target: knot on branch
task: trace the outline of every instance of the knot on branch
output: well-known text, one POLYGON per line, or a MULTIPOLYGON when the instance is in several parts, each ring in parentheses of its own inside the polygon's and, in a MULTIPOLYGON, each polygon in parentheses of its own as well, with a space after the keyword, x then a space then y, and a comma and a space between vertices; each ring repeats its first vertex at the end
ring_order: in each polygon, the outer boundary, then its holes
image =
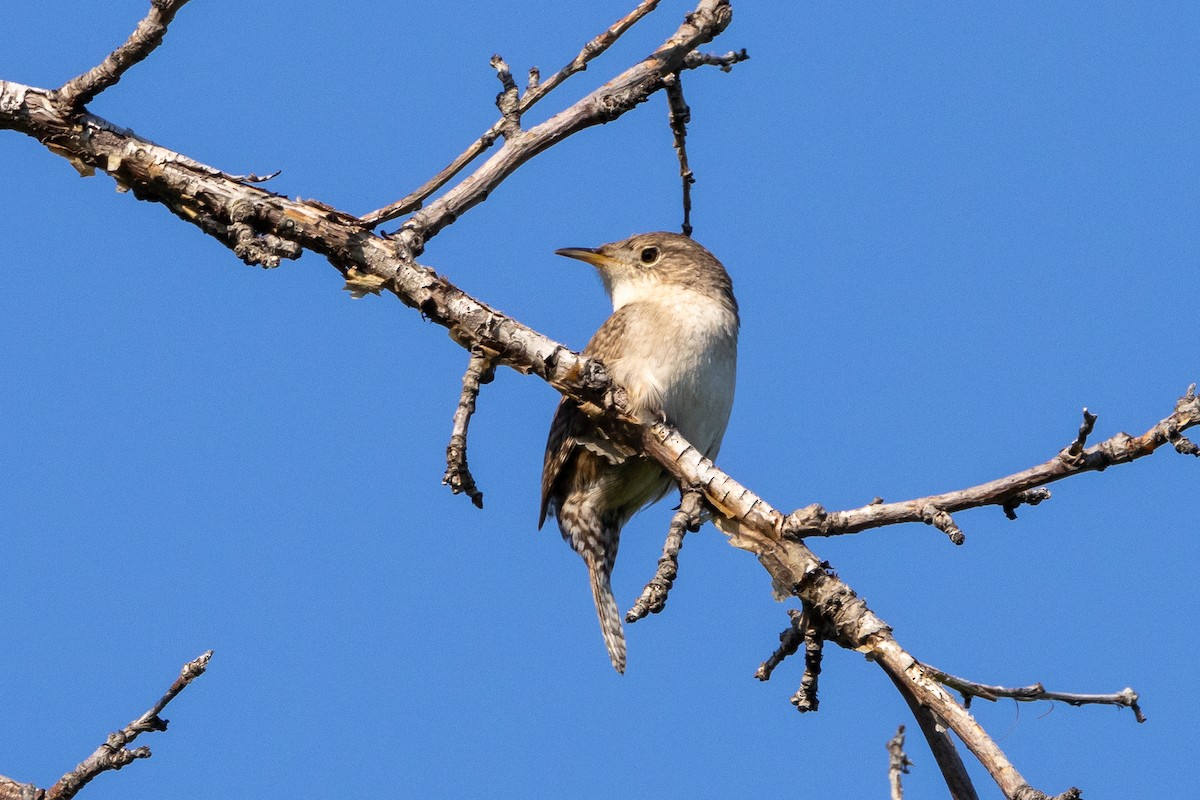
POLYGON ((1033 506, 1037 505, 1051 497, 1051 491, 1043 487, 1039 487, 1020 492, 1012 496, 1003 502, 1002 507, 1006 517, 1011 520, 1016 520, 1017 516, 1015 512, 1016 508, 1023 504, 1033 506))
POLYGON ((746 48, 736 51, 730 51, 721 55, 703 53, 696 51, 688 53, 684 60, 683 69, 694 69, 701 66, 717 66, 723 73, 731 72, 733 65, 750 59, 746 48))
POLYGON ((890 627, 871 612, 866 603, 846 584, 833 575, 827 562, 822 562, 819 568, 808 569, 792 589, 792 594, 802 599, 813 620, 819 620, 819 636, 823 639, 833 641, 845 649, 858 650, 869 646, 870 639, 891 633, 890 627))
POLYGON ((1072 467, 1082 466, 1085 456, 1086 440, 1093 430, 1098 417, 1092 413, 1085 407, 1082 412, 1083 418, 1076 439, 1066 448, 1060 452, 1059 457, 1063 462, 1072 467))
POLYGON ((815 503, 793 512, 785 517, 782 530, 784 536, 789 539, 800 540, 806 536, 815 535, 827 535, 830 514, 819 504, 815 503))
POLYGON ((183 218, 193 223, 228 246, 246 265, 267 268, 277 267, 283 259, 295 260, 304 252, 300 244, 272 233, 263 233, 254 226, 259 222, 260 209, 254 202, 244 199, 232 203, 228 209, 228 223, 209 213, 200 213, 188 206, 173 209, 183 218))
MULTIPOLYGON (((502 85, 502 91, 497 95, 496 104, 502 116, 500 131, 506 140, 521 132, 521 107, 518 89, 509 67, 503 58, 498 54, 494 54, 491 58, 490 63, 502 85)), ((530 80, 536 87, 537 78, 536 73, 531 71, 530 80)))
POLYGON ((1120 432, 1102 443, 1097 447, 1102 458, 1098 470, 1102 471, 1111 465, 1129 462, 1135 458, 1134 448, 1132 446, 1135 439, 1125 432, 1120 432))
POLYGON ((1181 431, 1188 426, 1200 423, 1200 400, 1195 393, 1197 385, 1193 383, 1189 387, 1185 395, 1178 400, 1175 406, 1175 412, 1168 422, 1167 438, 1179 454, 1200 457, 1200 447, 1182 435, 1181 431))
POLYGON ((958 527, 948 512, 929 503, 921 509, 922 520, 925 524, 933 526, 946 533, 952 543, 956 545, 962 545, 965 541, 965 535, 958 527))

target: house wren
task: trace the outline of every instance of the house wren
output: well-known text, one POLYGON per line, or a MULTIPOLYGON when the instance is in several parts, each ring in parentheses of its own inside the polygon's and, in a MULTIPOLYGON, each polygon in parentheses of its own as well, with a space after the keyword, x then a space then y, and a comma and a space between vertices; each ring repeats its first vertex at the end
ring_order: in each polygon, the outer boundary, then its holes
MULTIPOLYGON (((710 459, 717 455, 730 414, 734 394, 739 316, 730 278, 721 263, 703 247, 681 234, 654 232, 594 248, 565 248, 555 253, 587 262, 597 269, 615 308, 582 352, 603 362, 614 379, 627 390, 632 409, 642 417, 664 419, 710 459)), ((550 428, 544 464, 539 529, 550 511, 555 516, 564 539, 584 558, 604 639, 614 669, 625 672, 626 648, 621 619, 609 584, 623 526, 637 510, 664 497, 673 481, 660 465, 644 457, 620 454, 572 400, 562 399, 550 428)))

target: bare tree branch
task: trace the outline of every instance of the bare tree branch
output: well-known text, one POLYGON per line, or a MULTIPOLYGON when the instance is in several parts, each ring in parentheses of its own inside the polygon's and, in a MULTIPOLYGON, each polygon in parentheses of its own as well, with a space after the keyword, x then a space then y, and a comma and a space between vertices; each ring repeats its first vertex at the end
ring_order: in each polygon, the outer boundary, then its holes
POLYGON ((889 765, 888 772, 890 788, 890 800, 903 800, 903 792, 901 775, 909 773, 909 768, 912 764, 904 751, 905 731, 905 725, 900 725, 894 737, 888 741, 887 746, 889 757, 889 765))
POLYGON ((30 784, 21 784, 0 775, 0 800, 70 800, 88 783, 103 772, 117 770, 138 759, 151 757, 149 747, 142 746, 131 750, 126 747, 143 733, 167 730, 168 721, 160 717, 166 706, 194 680, 204 673, 213 654, 211 650, 183 666, 177 679, 151 709, 121 730, 110 734, 105 743, 74 769, 64 775, 47 791, 30 784))
POLYGON ((691 204, 691 186, 696 180, 689 166, 686 148, 686 126, 690 121, 690 109, 687 105, 683 93, 682 82, 679 72, 666 78, 666 92, 669 104, 669 122, 673 135, 674 145, 679 161, 682 186, 682 197, 683 219, 680 231, 686 236, 692 236, 692 226, 690 222, 691 204))
POLYGON ((680 507, 673 516, 654 577, 647 583, 638 599, 625 616, 626 623, 633 623, 651 614, 658 614, 664 609, 668 596, 678 572, 678 558, 686 533, 698 531, 702 523, 702 492, 694 488, 682 490, 680 507))
POLYGON ((888 666, 881 664, 885 672, 892 681, 907 704, 929 746, 953 800, 978 800, 978 795, 945 723, 920 699, 913 684, 900 675, 894 674, 888 666))
POLYGON ((131 750, 126 749, 127 745, 135 740, 141 733, 167 730, 168 722, 159 716, 169 703, 194 680, 204 673, 213 654, 211 649, 194 660, 184 665, 178 677, 167 691, 151 709, 121 730, 110 734, 106 742, 73 770, 62 777, 46 792, 45 800, 69 800, 85 785, 101 773, 111 770, 118 770, 136 759, 151 757, 150 749, 144 746, 131 750))
POLYGON ((1139 695, 1131 688, 1109 694, 1092 694, 1048 692, 1040 682, 1024 687, 1006 687, 982 684, 953 676, 925 663, 924 668, 932 678, 962 694, 965 700, 964 705, 969 706, 971 699, 976 697, 993 702, 1001 698, 1010 698, 1022 702, 1049 701, 1061 701, 1073 706, 1092 704, 1116 705, 1131 708, 1138 723, 1144 723, 1146 718, 1139 705, 1139 695))
POLYGON ((812 613, 802 616, 801 625, 804 638, 805 656, 805 667, 798 690, 789 700, 799 713, 816 712, 819 706, 818 685, 821 672, 825 637, 814 620, 812 613))
POLYGON ((472 354, 462 381, 462 392, 454 415, 452 432, 447 450, 447 469, 441 483, 449 486, 453 494, 466 493, 476 507, 483 509, 483 494, 477 487, 467 463, 467 436, 470 419, 474 412, 481 384, 490 383, 494 376, 494 355, 475 350, 472 354))
POLYGON ((1075 441, 1050 460, 1021 472, 966 489, 895 503, 872 503, 857 509, 829 513, 816 504, 792 513, 784 523, 785 535, 798 538, 843 535, 900 523, 924 521, 929 507, 948 513, 989 505, 1000 505, 1010 510, 1020 503, 1035 504, 1049 495, 1030 492, 1041 486, 1088 471, 1099 471, 1149 455, 1166 443, 1174 444, 1183 438, 1181 431, 1200 423, 1200 406, 1193 384, 1176 404, 1174 412, 1139 436, 1133 437, 1123 431, 1092 447, 1083 447, 1096 419, 1085 410, 1085 420, 1075 441))
POLYGON ((152 0, 151 8, 147 15, 138 25, 127 41, 115 50, 97 66, 69 81, 61 88, 52 93, 52 100, 66 109, 81 108, 105 90, 118 82, 126 70, 143 60, 161 44, 168 26, 177 12, 189 0, 152 0))
MULTIPOLYGON (((633 25, 656 8, 660 0, 644 0, 635 9, 585 45, 579 54, 568 64, 544 82, 540 81, 540 73, 536 67, 531 68, 528 88, 515 110, 518 117, 573 75, 586 69, 589 62, 604 52, 633 25)), ((506 121, 503 117, 447 166, 419 188, 392 204, 363 216, 362 221, 371 228, 419 209, 424 200, 444 186, 477 157, 491 147, 504 132, 506 121)))
POLYGON ((703 66, 716 66, 724 72, 729 72, 735 64, 740 63, 749 59, 748 51, 744 48, 738 51, 730 51, 721 55, 692 52, 685 58, 684 69, 694 69, 703 66))
POLYGON ((805 640, 805 631, 809 627, 804 612, 797 609, 788 609, 791 624, 779 634, 780 645, 756 670, 755 677, 761 681, 769 680, 775 668, 787 658, 796 653, 805 640))
POLYGON ((728 0, 701 0, 695 10, 688 14, 676 32, 646 58, 568 108, 536 126, 505 140, 505 144, 473 173, 404 223, 395 236, 413 256, 421 254, 427 241, 483 199, 519 166, 562 139, 588 127, 614 120, 662 88, 667 77, 682 68, 686 55, 724 31, 733 16, 728 0))

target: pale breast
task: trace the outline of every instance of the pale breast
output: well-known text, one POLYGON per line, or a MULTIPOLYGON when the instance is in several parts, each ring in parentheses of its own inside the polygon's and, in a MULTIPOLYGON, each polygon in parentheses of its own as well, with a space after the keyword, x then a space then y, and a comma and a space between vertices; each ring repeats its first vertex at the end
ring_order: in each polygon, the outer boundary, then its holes
POLYGON ((736 375, 737 320, 730 309, 723 304, 694 292, 681 290, 623 305, 613 316, 624 317, 619 345, 611 350, 622 354, 619 358, 605 360, 616 379, 630 392, 631 399, 641 412, 651 414, 662 412, 681 434, 711 458, 717 454, 732 408, 736 375))

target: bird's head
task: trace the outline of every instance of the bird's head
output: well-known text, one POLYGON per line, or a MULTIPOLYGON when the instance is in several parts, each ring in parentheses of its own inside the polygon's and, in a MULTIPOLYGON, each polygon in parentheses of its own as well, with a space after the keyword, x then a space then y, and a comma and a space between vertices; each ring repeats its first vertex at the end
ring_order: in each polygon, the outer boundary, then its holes
POLYGON ((731 280, 721 263, 706 249, 687 236, 668 232, 652 232, 633 236, 627 239, 593 248, 566 248, 555 250, 556 254, 584 261, 596 268, 613 303, 614 310, 633 302, 662 300, 679 293, 693 293, 726 304, 736 315, 737 305, 733 295, 731 280))

